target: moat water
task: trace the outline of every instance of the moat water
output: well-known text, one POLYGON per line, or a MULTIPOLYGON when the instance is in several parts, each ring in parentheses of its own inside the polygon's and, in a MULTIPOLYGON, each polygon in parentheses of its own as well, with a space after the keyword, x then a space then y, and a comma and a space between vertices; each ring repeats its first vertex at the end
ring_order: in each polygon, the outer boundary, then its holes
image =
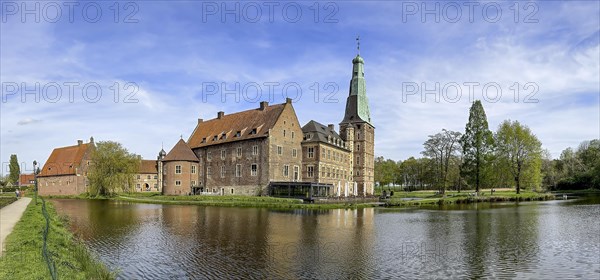
POLYGON ((556 279, 573 278, 600 279, 600 197, 588 197, 580 199, 538 202, 464 205, 442 209, 392 209, 372 208, 353 210, 299 210, 281 211, 265 209, 142 204, 113 201, 70 200, 56 199, 52 200, 59 214, 70 217, 72 231, 83 239, 90 249, 113 270, 117 270, 119 279, 299 279, 366 279, 385 278, 404 279, 491 278, 556 279))

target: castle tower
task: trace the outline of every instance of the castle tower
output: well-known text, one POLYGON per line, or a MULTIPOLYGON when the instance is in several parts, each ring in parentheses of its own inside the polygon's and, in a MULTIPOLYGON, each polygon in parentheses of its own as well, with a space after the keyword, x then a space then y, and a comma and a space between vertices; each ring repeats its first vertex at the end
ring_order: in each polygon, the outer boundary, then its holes
POLYGON ((340 134, 347 143, 352 151, 352 158, 350 159, 352 164, 352 174, 359 195, 363 196, 374 195, 374 127, 371 122, 369 107, 366 91, 366 85, 364 75, 364 60, 358 53, 352 61, 353 67, 352 78, 350 82, 349 95, 347 99, 345 114, 344 118, 340 124, 340 134))

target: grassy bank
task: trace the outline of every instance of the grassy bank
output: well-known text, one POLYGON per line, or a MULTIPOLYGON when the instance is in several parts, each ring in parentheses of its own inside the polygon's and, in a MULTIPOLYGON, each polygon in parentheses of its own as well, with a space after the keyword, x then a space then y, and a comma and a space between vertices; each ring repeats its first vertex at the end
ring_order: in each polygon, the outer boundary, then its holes
POLYGON ((471 203, 490 202, 528 201, 536 201, 551 200, 556 197, 550 193, 540 193, 529 191, 522 191, 519 195, 513 190, 508 191, 497 191, 492 194, 489 192, 482 192, 477 197, 468 192, 448 192, 444 195, 441 195, 430 192, 424 192, 394 193, 394 196, 386 201, 385 207, 399 207, 422 206, 461 204, 471 203), (413 200, 407 200, 407 198, 416 198, 413 200))
POLYGON ((372 207, 373 205, 369 203, 343 202, 337 203, 326 203, 304 204, 301 199, 249 196, 209 196, 205 195, 197 196, 163 196, 157 193, 153 194, 143 193, 134 193, 130 194, 122 194, 113 199, 124 201, 147 203, 172 204, 234 207, 258 207, 280 209, 351 209, 367 207, 372 207))
MULTIPOLYGON (((48 266, 42 254, 44 229, 46 225, 46 221, 42 213, 42 203, 39 199, 37 205, 32 201, 28 206, 22 217, 6 240, 6 250, 0 260, 0 279, 51 279, 48 266)), ((46 202, 46 206, 50 219, 50 224, 47 242, 47 250, 54 263, 59 279, 114 279, 114 275, 101 263, 95 259, 82 243, 76 240, 66 227, 66 221, 58 216, 51 203, 46 202)))
MULTIPOLYGON (((112 199, 122 201, 141 203, 188 205, 217 206, 228 207, 257 207, 279 209, 353 209, 376 206, 370 201, 356 201, 332 200, 328 202, 305 204, 300 199, 251 196, 212 196, 208 195, 188 196, 164 196, 157 192, 142 192, 140 193, 123 193, 111 198, 102 197, 93 199, 112 199)), ((447 191, 443 196, 435 191, 414 191, 410 192, 398 191, 389 199, 385 200, 385 207, 411 207, 488 202, 525 201, 548 200, 554 199, 554 195, 550 193, 540 193, 529 191, 522 191, 518 196, 514 190, 500 189, 491 194, 490 190, 482 190, 478 196, 472 196, 473 191, 447 191)), ((54 196, 50 198, 72 198, 85 199, 89 198, 86 194, 75 196, 54 196)))

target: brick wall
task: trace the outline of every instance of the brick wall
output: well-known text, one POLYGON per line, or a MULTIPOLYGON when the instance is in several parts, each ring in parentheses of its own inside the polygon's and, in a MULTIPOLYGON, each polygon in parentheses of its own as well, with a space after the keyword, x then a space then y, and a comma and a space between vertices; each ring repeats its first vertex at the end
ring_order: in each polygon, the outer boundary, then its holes
POLYGON ((87 192, 87 177, 83 176, 71 175, 67 175, 65 176, 58 176, 42 177, 38 177, 38 193, 41 195, 78 195, 87 192))

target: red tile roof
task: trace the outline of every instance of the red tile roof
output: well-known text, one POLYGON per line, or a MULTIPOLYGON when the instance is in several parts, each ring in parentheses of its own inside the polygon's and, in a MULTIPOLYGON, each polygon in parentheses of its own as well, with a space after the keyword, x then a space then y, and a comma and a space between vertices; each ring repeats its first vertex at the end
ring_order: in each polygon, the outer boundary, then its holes
POLYGON ((141 160, 138 172, 140 174, 156 174, 158 173, 157 162, 156 160, 141 160))
POLYGON ((19 184, 20 186, 24 186, 32 184, 34 184, 30 182, 33 182, 35 179, 35 177, 33 173, 31 174, 20 174, 19 179, 19 184))
POLYGON ((41 171, 39 177, 49 176, 72 175, 76 175, 76 168, 79 168, 85 155, 89 148, 94 146, 90 143, 58 148, 54 149, 41 171))
POLYGON ((162 161, 185 161, 200 162, 194 153, 183 139, 180 139, 176 144, 169 152, 162 161))
POLYGON ((226 115, 224 114, 220 117, 206 121, 200 121, 193 132, 188 141, 190 148, 196 148, 237 141, 268 136, 268 132, 274 125, 288 102, 269 106, 268 107, 266 102, 260 105, 263 109, 259 108, 226 115))

